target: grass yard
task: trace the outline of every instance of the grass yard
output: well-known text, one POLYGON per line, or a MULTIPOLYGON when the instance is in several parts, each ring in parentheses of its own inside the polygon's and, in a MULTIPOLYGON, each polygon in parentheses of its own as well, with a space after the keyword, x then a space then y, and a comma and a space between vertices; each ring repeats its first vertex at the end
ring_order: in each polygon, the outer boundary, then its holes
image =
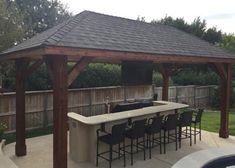
MULTIPOLYGON (((53 132, 53 128, 54 127, 50 126, 49 127, 37 129, 31 130, 26 131, 26 138, 30 138, 44 135, 52 134, 53 132)), ((6 144, 8 144, 14 142, 15 142, 15 133, 12 133, 4 135, 4 139, 6 139, 6 144)))
MULTIPOLYGON (((206 111, 208 112, 204 112, 202 116, 202 129, 207 131, 219 133, 220 121, 220 112, 210 112, 206 111)), ((26 138, 28 138, 40 136, 44 135, 51 134, 53 133, 53 129, 52 127, 48 127, 46 128, 38 129, 34 130, 26 131, 26 138)), ((229 129, 230 135, 234 135, 235 137, 235 112, 230 112, 229 117, 230 121, 229 122, 229 129)), ((11 143, 15 141, 15 134, 8 134, 4 137, 6 140, 6 144, 11 143)))
MULTIPOLYGON (((220 112, 204 112, 202 116, 202 129, 208 131, 213 132, 217 132, 217 133, 219 132, 220 122, 220 112)), ((235 135, 235 112, 230 112, 229 117, 229 134, 231 135, 235 135)))

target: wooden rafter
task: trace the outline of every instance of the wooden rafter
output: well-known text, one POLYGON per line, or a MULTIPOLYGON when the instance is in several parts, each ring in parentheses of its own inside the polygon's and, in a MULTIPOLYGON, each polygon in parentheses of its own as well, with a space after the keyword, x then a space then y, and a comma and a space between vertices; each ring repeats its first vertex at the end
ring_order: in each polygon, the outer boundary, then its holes
POLYGON ((82 57, 74 66, 72 69, 69 73, 68 77, 68 81, 67 86, 69 87, 77 77, 80 74, 87 64, 91 63, 89 62, 94 58, 90 57, 82 57))

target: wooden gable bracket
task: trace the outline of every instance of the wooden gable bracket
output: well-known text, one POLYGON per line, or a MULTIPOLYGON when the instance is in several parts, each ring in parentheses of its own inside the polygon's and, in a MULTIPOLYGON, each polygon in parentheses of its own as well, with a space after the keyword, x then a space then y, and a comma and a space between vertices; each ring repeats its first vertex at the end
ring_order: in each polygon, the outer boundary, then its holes
POLYGON ((32 65, 28 67, 26 75, 28 77, 39 67, 43 64, 44 61, 42 60, 39 60, 35 61, 32 65))
POLYGON ((69 87, 74 81, 77 77, 82 71, 86 66, 87 65, 90 63, 93 58, 91 57, 82 57, 74 66, 71 70, 68 75, 68 81, 67 86, 69 87))
POLYGON ((216 73, 220 76, 222 80, 226 81, 227 79, 227 74, 225 65, 217 63, 214 63, 216 69, 215 70, 216 73))

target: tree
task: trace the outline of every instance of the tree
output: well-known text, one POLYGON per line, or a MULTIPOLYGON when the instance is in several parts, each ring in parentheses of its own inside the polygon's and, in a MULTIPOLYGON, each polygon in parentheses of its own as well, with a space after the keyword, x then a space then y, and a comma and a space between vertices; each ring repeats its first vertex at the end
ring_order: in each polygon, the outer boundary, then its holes
POLYGON ((202 37, 203 39, 213 44, 215 44, 219 43, 222 39, 222 34, 221 30, 217 30, 217 29, 216 27, 212 27, 212 28, 207 29, 203 36, 202 37))
MULTIPOLYGON (((15 5, 13 1, 7 0, 1 0, 0 3, 0 52, 1 52, 6 49, 9 48, 22 41, 23 35, 23 29, 21 24, 22 22, 22 17, 15 5)), ((13 80, 14 76, 14 69, 13 62, 5 61, 1 61, 0 64, 0 79, 3 79, 3 85, 5 85, 5 83, 11 84, 14 82, 9 82, 13 80)))
POLYGON ((69 18, 71 15, 67 10, 66 6, 65 6, 57 0, 15 0, 16 5, 23 17, 23 23, 25 31, 25 37, 28 38, 33 36, 37 33, 40 33, 48 29, 69 18))
POLYGON ((222 38, 218 45, 223 48, 228 50, 234 53, 235 53, 235 35, 233 34, 223 34, 222 38))
POLYGON ((19 12, 14 3, 14 2, 7 0, 1 0, 0 3, 0 52, 8 48, 13 46, 21 41, 23 36, 23 29, 21 24, 22 22, 22 18, 19 12))
MULTIPOLYGON (((61 4, 58 0, 0 0, 0 52, 7 49, 24 40, 31 37, 37 33, 44 31, 69 18, 71 15, 67 10, 65 6, 61 4)), ((3 84, 4 88, 9 90, 13 90, 15 82, 15 78, 14 67, 13 62, 5 61, 0 63, 0 78, 3 78, 3 84)), ((42 74, 41 71, 43 70, 39 70, 34 73, 42 74)), ((41 78, 46 80, 44 77, 41 78)), ((28 82, 33 82, 32 80, 28 82)), ((35 87, 38 88, 39 86, 35 87)))
POLYGON ((159 20, 153 20, 150 22, 154 24, 158 23, 171 26, 175 27, 186 32, 189 32, 189 25, 185 22, 184 18, 178 18, 174 19, 170 16, 165 16, 165 17, 159 20))
POLYGON ((190 34, 192 34, 196 36, 213 44, 214 44, 218 43, 221 39, 222 35, 222 32, 215 27, 214 27, 207 29, 206 26, 206 22, 205 20, 201 20, 200 17, 195 18, 193 22, 192 23, 188 23, 183 19, 185 18, 178 18, 174 19, 174 18, 170 16, 166 16, 165 18, 158 20, 154 20, 150 22, 154 24, 158 23, 175 27, 176 28, 186 32, 190 34))

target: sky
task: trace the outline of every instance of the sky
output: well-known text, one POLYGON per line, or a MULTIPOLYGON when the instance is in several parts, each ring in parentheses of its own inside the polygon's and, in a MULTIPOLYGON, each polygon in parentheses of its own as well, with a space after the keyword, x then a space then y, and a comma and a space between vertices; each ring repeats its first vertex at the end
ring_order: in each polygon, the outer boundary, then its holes
POLYGON ((69 11, 74 14, 78 14, 84 10, 88 10, 100 13, 112 15, 132 19, 137 19, 138 16, 145 17, 146 22, 149 22, 154 19, 160 19, 165 17, 166 15, 171 16, 174 18, 179 17, 183 17, 188 23, 193 22, 194 18, 199 17, 206 20, 208 28, 214 26, 226 33, 235 33, 235 0, 114 0, 60 0, 62 3, 67 5, 69 11))

